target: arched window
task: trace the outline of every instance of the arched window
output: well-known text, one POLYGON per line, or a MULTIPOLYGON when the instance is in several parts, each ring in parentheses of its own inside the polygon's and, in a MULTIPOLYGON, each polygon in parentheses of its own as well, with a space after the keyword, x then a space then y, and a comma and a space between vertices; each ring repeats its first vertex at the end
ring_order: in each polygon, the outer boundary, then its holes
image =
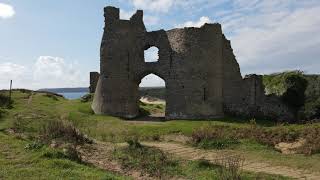
POLYGON ((147 62, 157 62, 159 59, 159 49, 157 47, 153 46, 144 51, 144 61, 147 62))

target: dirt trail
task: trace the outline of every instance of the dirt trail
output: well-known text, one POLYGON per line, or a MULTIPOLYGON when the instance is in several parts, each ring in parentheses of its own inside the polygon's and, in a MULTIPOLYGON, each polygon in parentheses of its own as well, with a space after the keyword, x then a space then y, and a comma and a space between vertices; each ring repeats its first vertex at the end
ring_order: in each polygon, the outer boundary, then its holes
MULTIPOLYGON (((207 160, 211 162, 216 162, 223 157, 234 156, 235 154, 231 152, 225 151, 218 152, 213 150, 203 150, 181 145, 182 144, 163 142, 143 142, 144 145, 158 148, 166 152, 177 156, 183 159, 190 160, 198 160, 203 159, 207 160)), ((320 173, 313 173, 298 169, 294 169, 289 167, 281 166, 276 166, 266 163, 256 162, 252 160, 245 160, 243 170, 248 171, 260 173, 258 172, 280 175, 294 178, 298 179, 319 180, 320 178, 320 173)))
POLYGON ((91 164, 101 169, 113 172, 117 174, 119 174, 129 176, 136 180, 151 180, 154 178, 152 178, 147 175, 142 173, 142 172, 135 170, 126 170, 122 169, 121 165, 113 160, 112 157, 112 153, 114 150, 114 144, 111 143, 97 142, 93 144, 89 144, 77 147, 77 151, 79 152, 81 157, 84 162, 91 164))

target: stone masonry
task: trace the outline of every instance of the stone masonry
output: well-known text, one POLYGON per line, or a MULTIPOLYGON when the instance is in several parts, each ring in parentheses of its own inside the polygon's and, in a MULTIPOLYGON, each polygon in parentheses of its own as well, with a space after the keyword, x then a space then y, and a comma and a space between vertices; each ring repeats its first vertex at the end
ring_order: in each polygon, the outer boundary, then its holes
POLYGON ((293 118, 292 113, 280 100, 265 96, 261 76, 255 75, 246 76, 243 80, 241 75, 239 65, 236 60, 229 40, 227 40, 222 32, 220 24, 206 24, 199 28, 185 28, 166 31, 162 30, 147 33, 143 20, 143 11, 139 10, 128 20, 120 20, 119 15, 119 9, 114 7, 108 7, 104 8, 105 15, 105 27, 101 45, 100 74, 98 82, 94 79, 96 74, 92 76, 92 85, 97 84, 92 108, 96 114, 103 114, 116 116, 124 118, 134 118, 139 115, 139 94, 138 89, 142 78, 152 73, 162 78, 166 83, 166 119, 199 119, 220 118, 228 114, 256 117, 261 116, 271 118, 293 118), (144 51, 153 46, 159 48, 159 60, 155 62, 145 62, 144 51))
POLYGON ((99 78, 100 74, 97 72, 90 72, 90 83, 89 92, 91 93, 95 93, 95 91, 99 78))

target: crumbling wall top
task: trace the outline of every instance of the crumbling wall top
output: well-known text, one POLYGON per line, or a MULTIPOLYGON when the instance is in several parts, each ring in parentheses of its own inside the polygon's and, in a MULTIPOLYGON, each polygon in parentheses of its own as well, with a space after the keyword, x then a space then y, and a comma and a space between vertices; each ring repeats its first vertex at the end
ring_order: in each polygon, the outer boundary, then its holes
POLYGON ((117 8, 110 6, 108 6, 104 8, 104 17, 106 18, 106 22, 110 21, 119 20, 120 18, 120 12, 119 8, 117 8))

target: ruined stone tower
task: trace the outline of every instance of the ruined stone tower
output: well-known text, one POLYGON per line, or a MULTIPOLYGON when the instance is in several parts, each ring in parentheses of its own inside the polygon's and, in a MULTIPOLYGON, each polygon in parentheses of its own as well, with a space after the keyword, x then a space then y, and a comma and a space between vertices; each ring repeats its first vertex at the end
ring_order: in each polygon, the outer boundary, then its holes
POLYGON ((220 24, 206 24, 199 28, 188 28, 147 32, 143 22, 143 11, 139 10, 128 20, 119 20, 119 8, 107 7, 104 9, 105 15, 105 27, 101 45, 100 76, 95 91, 92 107, 96 114, 105 114, 127 118, 135 118, 139 113, 139 96, 138 89, 142 78, 151 73, 158 75, 166 82, 166 119, 205 119, 222 117, 226 114, 256 114, 284 116, 290 116, 288 110, 279 101, 275 100, 276 105, 282 108, 281 112, 276 111, 269 107, 267 98, 264 94, 260 76, 250 76, 243 80, 229 41, 223 35, 220 24), (144 51, 153 46, 159 48, 159 60, 155 62, 145 62, 144 51))

